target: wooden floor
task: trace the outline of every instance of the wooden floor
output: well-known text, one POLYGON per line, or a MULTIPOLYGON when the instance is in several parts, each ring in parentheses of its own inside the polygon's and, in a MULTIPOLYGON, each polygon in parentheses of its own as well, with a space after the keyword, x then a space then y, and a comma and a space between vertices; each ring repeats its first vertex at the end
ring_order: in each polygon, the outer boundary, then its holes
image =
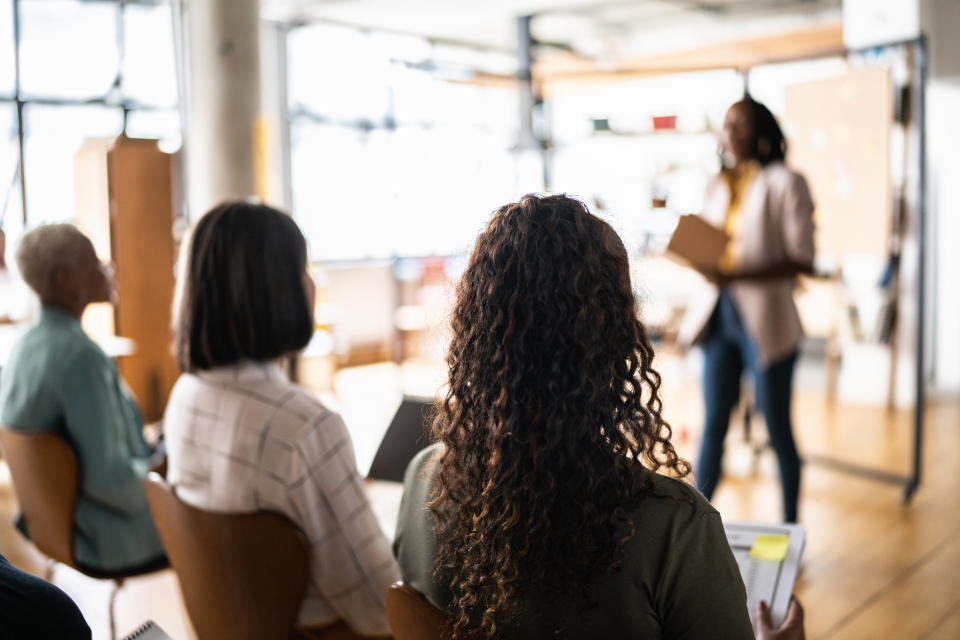
MULTIPOLYGON (((911 504, 901 505, 901 488, 807 464, 804 468, 800 518, 808 529, 807 549, 797 593, 806 608, 809 639, 900 638, 960 638, 960 406, 955 402, 929 405, 924 479, 911 504)), ((881 410, 847 409, 817 412, 811 408, 799 415, 796 427, 803 451, 846 458, 871 467, 906 471, 909 452, 910 415, 899 415, 888 421, 881 410)), ((729 477, 714 501, 726 519, 763 519, 779 512, 778 488, 771 464, 768 469, 729 477)))
MULTIPOLYGON (((797 594, 807 610, 807 638, 837 640, 887 638, 944 640, 960 638, 960 399, 928 402, 924 455, 925 469, 921 486, 910 505, 901 504, 901 487, 840 473, 812 463, 804 465, 800 517, 809 534, 797 594)), ((900 412, 890 415, 878 408, 827 405, 821 392, 799 392, 794 414, 796 432, 802 454, 828 456, 895 473, 907 472, 912 413, 900 412)), ((747 444, 738 426, 728 436, 724 478, 714 500, 725 520, 778 521, 781 509, 775 462, 769 449, 755 455, 753 446, 765 438, 761 423, 747 444)), ((194 637, 184 614, 175 578, 169 571, 127 583, 117 600, 119 631, 127 632, 149 617, 155 619, 176 639, 194 637)), ((673 426, 680 454, 694 460, 702 411, 696 385, 681 384, 663 389, 667 417, 673 426)), ((5 466, 0 463, 0 550, 12 563, 39 574, 44 562, 37 552, 17 535, 10 523, 16 507, 5 466)), ((108 586, 61 570, 55 580, 76 599, 95 629, 95 639, 108 637, 105 621, 108 586)), ((356 374, 358 380, 397 374, 383 368, 356 374)))

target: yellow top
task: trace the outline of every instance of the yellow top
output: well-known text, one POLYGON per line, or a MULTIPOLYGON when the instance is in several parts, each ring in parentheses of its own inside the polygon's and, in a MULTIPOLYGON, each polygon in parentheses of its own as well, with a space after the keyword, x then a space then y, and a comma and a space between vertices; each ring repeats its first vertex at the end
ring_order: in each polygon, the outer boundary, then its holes
POLYGON ((718 265, 721 271, 734 271, 739 263, 738 240, 741 228, 741 208, 743 199, 754 179, 762 171, 759 163, 751 160, 741 172, 726 171, 722 173, 730 192, 730 198, 725 220, 724 229, 730 239, 718 265))

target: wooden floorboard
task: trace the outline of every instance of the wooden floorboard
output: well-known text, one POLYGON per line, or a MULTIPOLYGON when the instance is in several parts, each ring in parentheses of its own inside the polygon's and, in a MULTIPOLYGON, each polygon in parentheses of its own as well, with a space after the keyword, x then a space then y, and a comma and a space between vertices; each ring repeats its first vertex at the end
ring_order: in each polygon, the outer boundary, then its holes
MULTIPOLYGON (((807 612, 807 637, 811 640, 938 637, 956 639, 957 610, 960 593, 960 561, 951 543, 960 538, 960 402, 931 402, 927 412, 924 474, 921 486, 910 505, 901 504, 902 487, 839 472, 811 464, 804 464, 800 516, 808 531, 807 545, 796 591, 807 612), (911 593, 927 594, 926 605, 901 606, 911 593)), ((897 474, 905 474, 909 468, 912 421, 911 411, 888 413, 880 408, 831 407, 816 395, 800 393, 794 415, 801 452, 815 452, 897 474)), ((713 502, 726 520, 754 519, 774 522, 780 513, 779 485, 772 453, 767 449, 756 459, 750 446, 744 444, 736 426, 726 440, 725 474, 713 502)), ((693 404, 681 408, 688 413, 672 419, 694 424, 700 419, 693 404)), ((683 454, 693 459, 698 438, 695 431, 683 454)), ((751 439, 763 441, 763 428, 759 425, 751 439)))
MULTIPOLYGON (((807 637, 811 640, 871 640, 878 638, 953 640, 960 638, 960 400, 931 402, 927 414, 925 471, 920 488, 911 504, 901 504, 901 488, 808 464, 804 465, 800 517, 808 531, 807 546, 796 592, 807 612, 807 637)), ((883 409, 828 405, 818 393, 800 392, 795 407, 795 428, 801 452, 829 455, 898 474, 907 472, 913 414, 905 410, 888 415, 883 409)), ((741 428, 735 425, 728 437, 724 477, 713 501, 725 520, 756 520, 774 522, 780 518, 780 493, 774 457, 768 449, 755 456, 752 445, 765 439, 762 423, 758 421, 749 445, 744 443, 741 428)), ((125 587, 118 600, 121 632, 153 617, 177 639, 193 637, 184 614, 175 577, 170 571, 125 587)), ((667 419, 673 424, 679 453, 694 462, 697 450, 702 410, 696 385, 665 384, 664 397, 667 419)), ((16 506, 5 465, 0 464, 0 551, 14 563, 38 574, 43 570, 43 558, 10 525, 16 506)), ((81 607, 97 626, 95 638, 106 637, 100 623, 106 604, 95 600, 81 607)), ((86 597, 82 587, 71 587, 79 598, 86 597)))
POLYGON ((830 637, 840 640, 862 638, 921 638, 956 609, 960 585, 960 530, 956 530, 928 553, 899 573, 839 624, 830 637))
POLYGON ((935 622, 933 626, 920 636, 920 640, 955 640, 960 637, 960 599, 956 599, 954 604, 947 613, 935 622))

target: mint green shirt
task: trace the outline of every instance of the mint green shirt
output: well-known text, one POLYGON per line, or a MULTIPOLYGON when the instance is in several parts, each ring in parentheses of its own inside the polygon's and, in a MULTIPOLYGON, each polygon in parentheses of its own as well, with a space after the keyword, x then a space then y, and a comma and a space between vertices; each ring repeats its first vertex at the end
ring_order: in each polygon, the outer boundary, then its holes
MULTIPOLYGON (((551 584, 539 585, 523 599, 526 603, 518 618, 499 620, 498 633, 507 640, 620 639, 667 640, 753 640, 754 636, 748 614, 744 584, 724 532, 719 514, 696 489, 680 481, 657 474, 653 494, 643 499, 632 516, 636 532, 627 544, 621 567, 604 575, 588 587, 588 595, 597 605, 585 607, 557 600, 551 584)), ((439 608, 450 607, 450 592, 433 576, 437 547, 432 513, 426 508, 435 484, 435 466, 430 460, 437 451, 436 444, 417 455, 407 467, 394 547, 404 581, 439 608)))
POLYGON ((163 550, 146 502, 144 483, 150 450, 142 435, 143 422, 139 410, 117 374, 115 363, 83 331, 79 321, 64 311, 44 306, 37 322, 19 339, 0 375, 0 421, 5 427, 20 431, 54 431, 69 441, 78 457, 80 481, 75 517, 74 555, 77 562, 86 567, 103 571, 112 571, 144 564, 161 556, 163 550))

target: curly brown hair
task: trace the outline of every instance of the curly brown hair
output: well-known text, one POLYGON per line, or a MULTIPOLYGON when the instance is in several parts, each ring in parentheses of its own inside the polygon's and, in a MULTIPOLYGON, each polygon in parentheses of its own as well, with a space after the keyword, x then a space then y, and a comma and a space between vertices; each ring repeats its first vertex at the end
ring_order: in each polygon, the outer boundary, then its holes
POLYGON ((497 210, 477 242, 459 286, 452 318, 453 338, 448 352, 449 388, 433 425, 434 437, 445 445, 437 463, 436 489, 429 506, 436 520, 438 545, 436 577, 450 587, 455 617, 452 636, 460 637, 477 624, 490 637, 517 611, 526 589, 545 584, 558 585, 559 597, 574 601, 596 577, 618 566, 625 544, 634 534, 629 512, 652 488, 652 473, 663 469, 680 478, 690 473, 689 463, 679 458, 670 441, 671 429, 661 416, 660 375, 651 367, 654 356, 631 289, 627 253, 613 229, 571 197, 528 195, 497 210))

